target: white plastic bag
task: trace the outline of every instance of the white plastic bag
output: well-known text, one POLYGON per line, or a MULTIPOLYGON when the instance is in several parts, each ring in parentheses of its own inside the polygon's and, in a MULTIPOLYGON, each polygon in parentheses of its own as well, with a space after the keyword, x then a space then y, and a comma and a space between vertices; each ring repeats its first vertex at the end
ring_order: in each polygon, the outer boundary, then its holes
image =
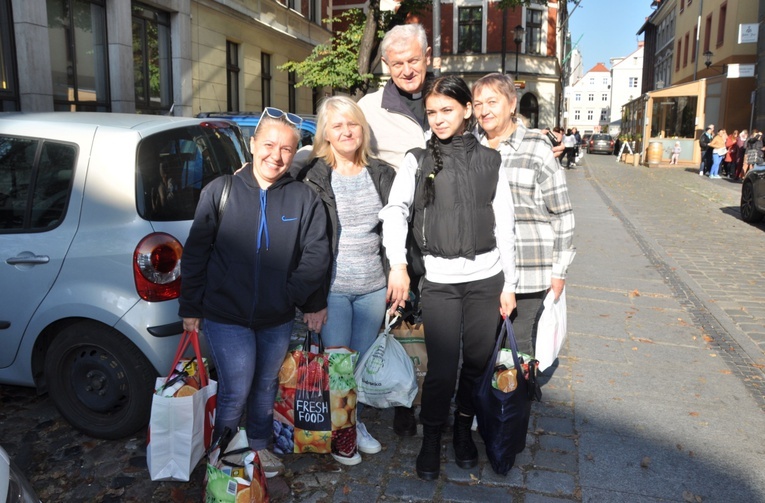
POLYGON ((556 359, 567 335, 567 322, 566 293, 565 286, 557 302, 554 299, 554 293, 551 289, 547 294, 543 302, 544 309, 538 323, 536 344, 535 351, 535 357, 539 362, 538 370, 543 371, 552 365, 556 359))
POLYGON ((355 371, 355 379, 357 383, 357 400, 365 404, 379 408, 386 408, 394 406, 410 407, 417 394, 418 388, 415 370, 412 361, 401 344, 390 332, 398 317, 390 321, 390 316, 386 312, 385 328, 359 362, 355 371))

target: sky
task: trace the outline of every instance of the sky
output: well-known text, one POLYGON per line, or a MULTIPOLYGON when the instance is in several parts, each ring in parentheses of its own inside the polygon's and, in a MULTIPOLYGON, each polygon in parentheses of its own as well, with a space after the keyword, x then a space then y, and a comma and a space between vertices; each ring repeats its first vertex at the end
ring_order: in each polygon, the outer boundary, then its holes
POLYGON ((577 8, 574 3, 569 3, 569 28, 573 45, 579 41, 577 46, 583 56, 583 75, 600 61, 610 70, 610 59, 614 57, 626 57, 637 49, 638 40, 643 40, 643 33, 638 38, 636 34, 653 11, 651 7, 652 0, 581 0, 577 8))

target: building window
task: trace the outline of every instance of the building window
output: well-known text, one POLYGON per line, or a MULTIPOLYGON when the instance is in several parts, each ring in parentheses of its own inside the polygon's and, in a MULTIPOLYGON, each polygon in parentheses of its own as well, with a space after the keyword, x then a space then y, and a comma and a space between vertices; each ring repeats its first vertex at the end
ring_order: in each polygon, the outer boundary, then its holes
POLYGON ((685 7, 685 2, 684 0, 680 0, 680 12, 682 13, 685 7))
POLYGON ((310 22, 316 22, 320 20, 320 16, 317 14, 317 10, 320 6, 320 2, 317 0, 308 0, 308 17, 310 22))
POLYGON ((603 85, 607 85, 609 84, 609 80, 608 77, 604 77, 603 80, 603 85))
POLYGON ((458 10, 458 53, 480 53, 482 45, 482 7, 460 7, 458 10))
POLYGON ((601 112, 600 121, 603 122, 603 121, 607 121, 608 117, 608 109, 604 108, 600 110, 602 111, 601 112))
POLYGON ((716 42, 718 48, 723 45, 725 33, 725 26, 727 14, 727 3, 721 5, 718 23, 717 41, 716 42))
POLYGON ((574 113, 574 120, 580 120, 580 110, 575 110, 574 113))
POLYGON ((530 8, 527 9, 526 22, 526 52, 529 54, 538 54, 542 55, 546 54, 542 29, 543 11, 530 8))
POLYGON ((696 60, 697 45, 698 35, 698 25, 694 25, 692 44, 693 44, 692 49, 692 53, 691 62, 695 62, 696 60))
POLYGON ((575 100, 576 102, 580 102, 581 100, 581 93, 575 93, 575 100))
POLYGON ((261 87, 262 91, 261 100, 263 108, 271 106, 271 86, 272 82, 271 65, 271 55, 262 51, 261 56, 261 87))
POLYGON ((594 85, 595 83, 595 79, 594 77, 590 77, 589 79, 589 83, 590 85, 594 85))
POLYGON ((59 111, 91 111, 106 112, 110 111, 110 96, 109 91, 105 7, 102 0, 47 0, 47 8, 52 82, 53 86, 54 110, 59 111))
POLYGON ((680 58, 682 45, 682 41, 678 39, 677 46, 677 51, 675 57, 675 70, 678 71, 680 67, 680 58))
POLYGON ((594 93, 588 93, 588 100, 589 102, 593 102, 594 100, 594 93))
POLYGON ((608 95, 607 93, 603 93, 602 96, 601 100, 604 101, 608 101, 608 95))
POLYGON ((170 33, 170 17, 168 13, 150 7, 139 3, 134 3, 132 9, 133 50, 136 110, 143 113, 165 113, 171 109, 172 103, 171 40, 170 33))
POLYGON ((293 113, 297 113, 296 84, 297 86, 297 75, 295 71, 288 71, 288 111, 293 113))
POLYGON ((638 77, 629 77, 629 80, 628 87, 633 88, 637 88, 638 86, 638 77))
POLYGON ((689 33, 686 33, 684 38, 684 42, 683 61, 683 67, 686 67, 688 62, 689 44, 689 33))
POLYGON ((20 111, 17 76, 15 62, 16 62, 13 33, 10 6, 11 0, 0 0, 0 111, 20 111))
POLYGON ((704 44, 704 53, 710 50, 711 37, 712 19, 711 13, 706 19, 705 23, 704 44))
POLYGON ((239 44, 228 41, 226 42, 227 58, 227 107, 228 111, 240 111, 239 100, 239 75, 240 71, 239 64, 239 44))
POLYGON ((594 111, 592 110, 588 110, 587 113, 587 119, 588 121, 592 121, 594 117, 594 111))

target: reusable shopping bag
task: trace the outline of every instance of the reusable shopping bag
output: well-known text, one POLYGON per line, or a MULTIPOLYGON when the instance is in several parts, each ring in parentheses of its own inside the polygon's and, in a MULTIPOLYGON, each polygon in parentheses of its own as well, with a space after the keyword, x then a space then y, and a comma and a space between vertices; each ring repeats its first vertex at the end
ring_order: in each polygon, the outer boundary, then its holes
POLYGON ((566 292, 564 288, 558 300, 555 301, 552 289, 548 292, 543 302, 544 309, 538 322, 537 337, 535 348, 535 357, 539 362, 539 370, 543 371, 552 365, 556 359, 567 335, 567 321, 566 292))
POLYGON ((167 378, 157 378, 152 403, 149 427, 147 451, 147 463, 151 479, 155 481, 162 480, 188 481, 191 473, 202 458, 212 439, 216 403, 217 385, 216 381, 209 379, 200 348, 197 331, 183 333, 173 362, 172 369, 167 378), (193 348, 196 364, 190 365, 184 363, 183 356, 189 347, 193 348))
POLYGON ((333 453, 340 456, 351 457, 357 452, 356 429, 356 383, 353 372, 358 358, 357 352, 345 347, 324 348, 319 334, 308 332, 303 345, 288 353, 279 372, 279 384, 274 409, 274 421, 275 453, 333 453), (317 344, 313 344, 314 335, 318 340, 317 344))
MULTIPOLYGON (((519 358, 516 341, 510 320, 506 317, 492 355, 484 372, 474 386, 473 401, 479 431, 485 443, 487 456, 495 473, 506 476, 514 464, 516 455, 525 449, 526 437, 530 417, 531 405, 530 386, 519 358), (497 365, 499 354, 507 339, 509 343, 513 358, 512 368, 506 369, 497 365), (500 388, 513 389, 509 393, 493 387, 492 380, 500 383, 500 388), (503 378, 511 379, 511 386, 506 386, 503 378)), ((535 361, 525 363, 528 370, 526 375, 533 377, 535 361)))
POLYGON ((412 405, 420 405, 421 401, 422 387, 427 370, 427 366, 428 362, 424 336, 424 326, 420 320, 411 320, 403 319, 400 324, 396 325, 391 329, 391 333, 402 346, 412 362, 417 380, 418 390, 412 405))
POLYGON ((221 446, 214 446, 208 457, 205 478, 205 503, 269 503, 269 497, 265 473, 262 469, 258 453, 249 448, 245 429, 239 429, 221 454, 221 446))
POLYGON ((379 335, 367 352, 363 355, 356 368, 355 375, 358 388, 358 401, 379 408, 386 408, 396 406, 411 407, 418 390, 417 379, 412 361, 402 345, 391 333, 391 329, 397 318, 391 319, 386 310, 385 328, 379 335))

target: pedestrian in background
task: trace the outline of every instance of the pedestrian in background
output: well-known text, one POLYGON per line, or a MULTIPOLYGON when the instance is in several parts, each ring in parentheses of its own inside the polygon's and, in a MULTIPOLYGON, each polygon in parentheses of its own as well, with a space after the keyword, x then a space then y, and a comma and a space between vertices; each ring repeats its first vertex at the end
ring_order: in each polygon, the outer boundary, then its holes
POLYGON ((714 137, 714 125, 710 124, 701 136, 699 140, 699 144, 701 152, 701 162, 699 171, 699 175, 702 176, 707 175, 712 165, 712 150, 708 148, 709 143, 714 137))
MULTIPOLYGON (((362 355, 367 352, 377 337, 385 315, 387 274, 384 269, 380 222, 378 214, 387 201, 396 172, 390 165, 371 156, 369 126, 360 107, 348 97, 336 96, 325 99, 318 108, 316 134, 313 145, 313 161, 295 176, 312 188, 321 198, 327 213, 328 233, 333 257, 325 285, 317 294, 316 305, 327 305, 324 309, 303 314, 309 326, 319 327, 325 347, 346 346, 362 355)), ((381 451, 381 444, 368 431, 361 419, 363 404, 356 402, 358 451, 370 455, 381 451)), ((333 457, 342 464, 353 465, 361 463, 361 456, 357 452, 351 458, 332 453, 333 457)))
POLYGON ((306 302, 323 283, 330 261, 325 212, 320 199, 311 189, 286 175, 298 146, 300 117, 269 107, 263 113, 250 143, 253 159, 233 176, 224 218, 219 218, 218 207, 223 188, 223 176, 203 188, 184 250, 181 266, 182 281, 179 313, 186 331, 203 329, 218 376, 218 391, 213 440, 221 439, 226 431, 236 432, 246 411, 246 431, 250 448, 258 453, 266 477, 272 477, 285 471, 281 460, 269 450, 273 442, 273 407, 278 385, 278 374, 291 338, 296 306, 304 310, 306 302))
POLYGON ((737 154, 737 141, 739 133, 739 130, 734 130, 732 134, 728 135, 726 139, 725 144, 727 150, 723 160, 724 170, 726 176, 730 178, 734 178, 735 168, 735 161, 737 154))
POLYGON ((675 144, 673 148, 672 147, 672 152, 670 164, 673 165, 677 165, 678 163, 679 157, 682 152, 682 148, 680 142, 675 142, 675 144))
POLYGON ((708 144, 708 150, 712 150, 712 164, 709 176, 710 179, 717 179, 721 178, 719 175, 719 171, 722 160, 723 160, 727 150, 725 146, 727 138, 727 134, 725 129, 721 129, 708 144))
POLYGON ((457 382, 454 434, 455 461, 462 468, 476 467, 478 455, 471 431, 474 414, 472 399, 473 386, 493 353, 500 313, 508 317, 515 308, 516 275, 512 195, 497 152, 481 145, 469 131, 472 109, 470 88, 458 76, 445 76, 429 82, 423 94, 428 119, 432 133, 420 167, 414 153, 407 154, 394 182, 388 205, 379 213, 383 223, 383 241, 391 266, 388 289, 392 303, 391 312, 404 305, 409 293, 409 280, 406 269, 406 242, 410 207, 414 206, 412 232, 423 254, 426 273, 422 288, 422 315, 429 369, 423 382, 420 421, 423 425, 423 441, 416 463, 417 474, 422 479, 434 481, 440 474, 442 428, 447 422, 457 382), (415 183, 415 173, 419 169, 419 183, 415 183))
POLYGON ((735 179, 738 181, 743 179, 744 167, 744 161, 746 149, 746 142, 748 138, 748 131, 745 129, 741 131, 741 132, 737 138, 737 155, 736 162, 735 179))
POLYGON ((572 129, 567 129, 565 136, 563 138, 563 143, 565 150, 565 154, 567 161, 567 168, 572 169, 576 166, 575 162, 576 152, 576 139, 572 129))
POLYGON ((762 163, 763 157, 763 150, 762 133, 756 129, 753 129, 751 134, 746 143, 746 157, 745 161, 746 165, 743 175, 744 176, 755 166, 753 165, 762 163))

